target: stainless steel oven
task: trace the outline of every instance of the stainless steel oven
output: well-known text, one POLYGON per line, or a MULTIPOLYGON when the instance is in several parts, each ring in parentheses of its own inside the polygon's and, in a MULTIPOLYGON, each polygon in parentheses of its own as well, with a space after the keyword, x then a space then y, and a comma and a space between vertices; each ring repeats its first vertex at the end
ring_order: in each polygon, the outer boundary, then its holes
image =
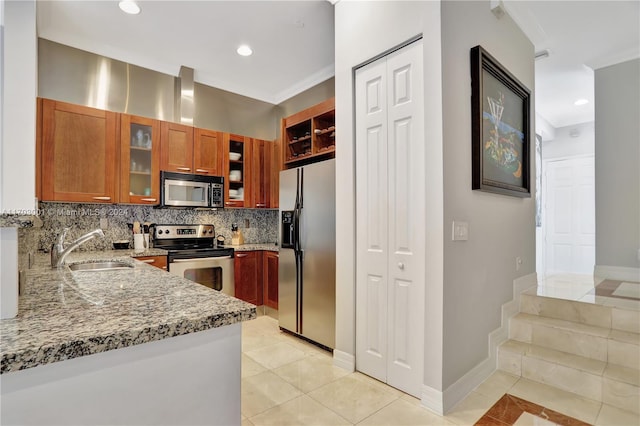
POLYGON ((214 242, 215 230, 213 225, 156 225, 154 235, 154 247, 168 250, 168 272, 193 281, 231 296, 235 296, 234 279, 234 250, 230 248, 216 248, 214 242))

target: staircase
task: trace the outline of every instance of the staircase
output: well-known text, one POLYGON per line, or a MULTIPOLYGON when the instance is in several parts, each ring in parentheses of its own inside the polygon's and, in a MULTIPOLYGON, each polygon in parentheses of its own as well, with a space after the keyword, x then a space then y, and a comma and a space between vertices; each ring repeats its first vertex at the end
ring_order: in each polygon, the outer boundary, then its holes
POLYGON ((520 312, 510 319, 509 339, 498 348, 498 368, 504 371, 640 415, 640 312, 608 306, 550 298, 529 294, 521 294, 520 312))

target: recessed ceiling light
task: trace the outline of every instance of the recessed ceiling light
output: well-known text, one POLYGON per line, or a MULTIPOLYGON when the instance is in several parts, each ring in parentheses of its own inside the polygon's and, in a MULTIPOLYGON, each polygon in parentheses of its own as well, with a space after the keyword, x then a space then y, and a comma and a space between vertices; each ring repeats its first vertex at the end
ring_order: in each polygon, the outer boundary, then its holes
POLYGON ((239 55, 244 56, 250 56, 253 52, 251 48, 247 45, 242 45, 238 47, 237 52, 239 55))
POLYGON ((585 105, 589 103, 590 102, 586 99, 582 98, 583 99, 579 99, 574 102, 574 105, 579 106, 585 105))
POLYGON ((119 2, 119 6, 122 11, 128 14, 139 14, 141 10, 139 6, 137 5, 135 1, 131 0, 124 0, 119 2))

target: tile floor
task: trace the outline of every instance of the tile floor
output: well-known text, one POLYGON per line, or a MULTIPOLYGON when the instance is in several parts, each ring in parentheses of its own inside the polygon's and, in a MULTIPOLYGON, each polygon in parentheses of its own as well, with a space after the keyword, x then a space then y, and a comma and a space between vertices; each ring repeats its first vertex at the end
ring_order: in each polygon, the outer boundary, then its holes
MULTIPOLYGON (((503 372, 497 371, 444 417, 439 416, 421 406, 419 400, 360 373, 351 373, 333 366, 331 354, 279 330, 277 320, 267 316, 260 316, 255 320, 243 323, 242 388, 242 426, 282 425, 474 425, 497 402, 507 393, 587 423, 606 426, 640 425, 639 417, 607 405, 571 394, 503 372)), ((544 424, 524 413, 517 424, 544 424)))
POLYGON ((640 311, 640 283, 628 281, 605 280, 597 278, 591 275, 565 274, 558 274, 539 280, 538 285, 524 292, 525 294, 529 294, 567 300, 579 301, 586 303, 609 306, 640 311))

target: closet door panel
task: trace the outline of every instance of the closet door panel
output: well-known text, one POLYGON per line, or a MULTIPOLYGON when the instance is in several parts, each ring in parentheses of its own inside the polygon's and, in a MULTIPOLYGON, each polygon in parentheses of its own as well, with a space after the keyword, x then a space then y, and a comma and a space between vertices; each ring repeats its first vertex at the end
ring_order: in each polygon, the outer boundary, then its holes
POLYGON ((425 172, 424 109, 422 75, 422 43, 415 43, 388 56, 387 65, 389 104, 387 109, 389 128, 388 142, 389 164, 388 176, 389 196, 389 233, 388 280, 391 284, 388 289, 389 305, 387 383, 411 394, 420 395, 424 365, 423 349, 424 341, 425 247, 426 177, 425 172))
POLYGON ((386 65, 384 61, 380 61, 358 72, 356 89, 358 102, 355 120, 359 123, 356 134, 357 204, 357 226, 356 285, 357 289, 356 322, 356 363, 359 370, 382 381, 386 381, 388 336, 387 325, 387 280, 388 246, 387 134, 386 65))
POLYGON ((424 115, 422 73, 422 42, 419 41, 386 56, 356 71, 356 325, 356 369, 415 396, 420 396, 423 378, 425 243, 425 183, 424 115))

